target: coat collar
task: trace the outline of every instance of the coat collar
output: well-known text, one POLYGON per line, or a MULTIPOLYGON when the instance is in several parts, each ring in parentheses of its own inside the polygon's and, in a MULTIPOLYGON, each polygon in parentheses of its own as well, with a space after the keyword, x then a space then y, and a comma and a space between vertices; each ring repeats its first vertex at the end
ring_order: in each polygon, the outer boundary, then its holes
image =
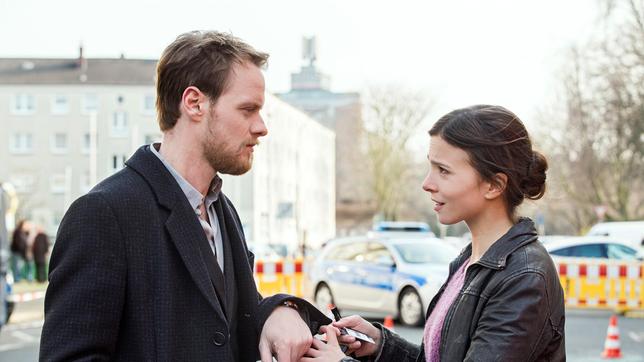
MULTIPOLYGON (((514 226, 509 229, 507 233, 491 245, 489 249, 484 254, 477 263, 492 269, 501 269, 505 268, 508 256, 518 249, 537 240, 537 232, 532 220, 528 218, 522 217, 514 226)), ((472 248, 471 243, 466 246, 450 268, 450 275, 452 269, 461 265, 465 260, 471 256, 472 248)))
POLYGON ((153 154, 148 145, 139 148, 131 158, 125 164, 139 174, 150 186, 159 204, 170 212, 165 224, 167 230, 191 276, 198 288, 222 319, 227 320, 216 295, 206 267, 200 253, 199 242, 207 242, 206 237, 185 195, 173 177, 158 157, 153 154))

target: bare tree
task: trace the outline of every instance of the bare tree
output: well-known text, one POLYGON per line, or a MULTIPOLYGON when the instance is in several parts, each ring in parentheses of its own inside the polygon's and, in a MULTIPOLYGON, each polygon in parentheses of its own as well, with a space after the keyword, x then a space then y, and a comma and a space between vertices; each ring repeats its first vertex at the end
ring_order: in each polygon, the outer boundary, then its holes
POLYGON ((564 115, 559 123, 560 127, 552 134, 550 155, 551 159, 553 184, 566 194, 568 206, 564 215, 580 230, 597 221, 599 217, 595 210, 605 211, 605 220, 631 220, 644 218, 644 6, 644 1, 607 1, 605 16, 606 29, 600 39, 585 47, 573 48, 569 55, 569 63, 562 80, 564 99, 564 115), (619 9, 621 16, 615 16, 619 9))
MULTIPOLYGON (((407 147, 409 139, 418 131, 418 127, 426 117, 432 105, 431 98, 417 91, 413 91, 400 86, 389 85, 369 89, 365 106, 365 124, 366 152, 370 174, 370 184, 377 212, 385 220, 395 220, 399 217, 400 207, 410 187, 409 183, 412 172, 412 158, 407 147)), ((412 189, 417 192, 417 186, 412 189)))

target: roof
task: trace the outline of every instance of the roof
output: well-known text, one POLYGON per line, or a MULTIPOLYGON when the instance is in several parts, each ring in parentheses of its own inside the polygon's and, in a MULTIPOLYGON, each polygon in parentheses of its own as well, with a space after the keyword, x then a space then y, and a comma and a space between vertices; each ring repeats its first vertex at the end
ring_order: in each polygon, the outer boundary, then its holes
POLYGON ((29 84, 46 85, 50 84, 61 85, 79 85, 83 84, 98 85, 154 85, 154 81, 157 60, 116 58, 112 59, 84 58, 67 59, 41 58, 0 58, 0 84, 29 84))

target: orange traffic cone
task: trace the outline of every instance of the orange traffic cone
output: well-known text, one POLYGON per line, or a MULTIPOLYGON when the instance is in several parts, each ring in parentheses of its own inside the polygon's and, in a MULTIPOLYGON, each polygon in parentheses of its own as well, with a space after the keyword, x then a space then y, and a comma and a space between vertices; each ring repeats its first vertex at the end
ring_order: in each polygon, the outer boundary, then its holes
POLYGON ((392 319, 391 315, 387 315, 384 320, 384 321, 383 325, 391 331, 395 331, 393 319, 392 319))
POLYGON ((604 350, 602 353, 602 358, 609 358, 613 359, 622 357, 620 346, 619 337, 619 331, 617 325, 617 316, 613 315, 610 319, 609 325, 607 331, 604 350))

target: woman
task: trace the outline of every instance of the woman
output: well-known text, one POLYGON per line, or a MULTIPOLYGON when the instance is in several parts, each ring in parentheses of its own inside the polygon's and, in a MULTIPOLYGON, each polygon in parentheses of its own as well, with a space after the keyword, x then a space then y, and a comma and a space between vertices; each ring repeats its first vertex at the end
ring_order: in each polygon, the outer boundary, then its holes
POLYGON ((26 220, 20 220, 13 231, 10 248, 11 250, 11 264, 15 282, 19 282, 22 278, 26 261, 27 241, 27 230, 28 224, 26 220))
POLYGON ((472 234, 472 241, 451 264, 448 279, 430 303, 421 347, 406 341, 378 324, 373 325, 357 316, 348 317, 321 329, 327 333, 328 344, 315 340, 303 361, 329 361, 352 360, 341 353, 337 343, 347 344, 356 357, 366 356, 381 361, 461 361, 465 360, 524 361, 565 361, 563 292, 553 262, 537 239, 537 233, 531 219, 516 217, 516 209, 525 198, 537 200, 545 193, 547 162, 542 154, 533 150, 528 133, 519 118, 507 109, 498 106, 479 105, 453 111, 442 117, 430 130, 429 171, 422 188, 431 194, 440 223, 450 225, 464 220, 472 234), (348 327, 370 335, 377 343, 362 343, 349 336, 337 336, 341 327, 348 327))

